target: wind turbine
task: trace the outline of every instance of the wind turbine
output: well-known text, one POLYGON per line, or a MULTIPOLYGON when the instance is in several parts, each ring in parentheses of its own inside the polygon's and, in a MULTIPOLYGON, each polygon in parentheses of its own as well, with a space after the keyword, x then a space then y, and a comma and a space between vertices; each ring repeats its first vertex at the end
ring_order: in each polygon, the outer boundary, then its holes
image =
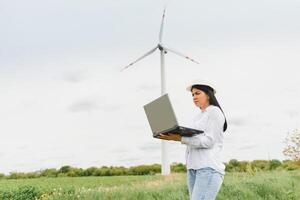
MULTIPOLYGON (((162 95, 166 94, 166 90, 165 69, 165 63, 164 56, 168 51, 185 58, 195 63, 199 64, 198 62, 191 58, 179 52, 168 47, 162 43, 163 32, 165 16, 166 7, 164 7, 161 23, 159 35, 159 41, 157 45, 152 49, 137 59, 133 62, 121 69, 121 71, 122 71, 128 68, 139 61, 156 51, 158 48, 160 51, 161 71, 161 95, 162 95)), ((168 146, 167 141, 163 140, 161 141, 162 149, 161 147, 161 152, 162 172, 161 170, 162 175, 169 175, 170 173, 170 166, 168 152, 168 146)))

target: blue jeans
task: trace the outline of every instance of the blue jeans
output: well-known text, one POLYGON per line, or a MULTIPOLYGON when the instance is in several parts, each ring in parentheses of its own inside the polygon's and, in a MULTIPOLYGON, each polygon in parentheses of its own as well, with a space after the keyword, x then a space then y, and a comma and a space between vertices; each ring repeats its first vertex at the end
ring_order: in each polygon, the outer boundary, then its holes
POLYGON ((220 189, 224 179, 224 175, 211 168, 207 167, 208 168, 203 168, 195 170, 196 169, 188 169, 187 174, 188 189, 189 191, 190 200, 215 200, 216 197, 220 189))

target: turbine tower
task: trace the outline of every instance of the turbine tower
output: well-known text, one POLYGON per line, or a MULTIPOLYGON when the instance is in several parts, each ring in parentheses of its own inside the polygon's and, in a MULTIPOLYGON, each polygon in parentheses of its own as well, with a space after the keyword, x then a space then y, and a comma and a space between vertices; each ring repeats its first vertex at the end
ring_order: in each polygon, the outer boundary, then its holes
MULTIPOLYGON (((161 76, 161 95, 167 94, 166 93, 166 89, 165 68, 165 63, 164 56, 168 51, 185 58, 195 63, 199 64, 198 62, 191 58, 175 50, 168 47, 162 43, 163 32, 165 16, 166 6, 164 9, 162 18, 161 23, 159 35, 159 41, 157 45, 152 49, 137 59, 133 62, 121 69, 121 72, 144 58, 151 54, 158 49, 160 50, 161 76)), ((161 154, 162 172, 161 170, 162 175, 169 175, 170 173, 170 165, 168 153, 168 145, 167 141, 163 140, 161 142, 161 154)))

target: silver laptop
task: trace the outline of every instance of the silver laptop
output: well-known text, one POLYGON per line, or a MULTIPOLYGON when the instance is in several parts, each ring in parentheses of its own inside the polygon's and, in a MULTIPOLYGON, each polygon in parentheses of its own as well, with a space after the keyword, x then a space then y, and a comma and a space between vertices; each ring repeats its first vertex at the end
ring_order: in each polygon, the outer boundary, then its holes
POLYGON ((179 126, 172 106, 169 98, 168 94, 166 94, 164 95, 145 105, 144 104, 144 109, 149 123, 153 133, 153 137, 158 138, 159 138, 159 134, 169 134, 167 133, 179 134, 182 136, 192 136, 196 134, 200 134, 204 132, 201 130, 194 129, 181 126, 179 126))

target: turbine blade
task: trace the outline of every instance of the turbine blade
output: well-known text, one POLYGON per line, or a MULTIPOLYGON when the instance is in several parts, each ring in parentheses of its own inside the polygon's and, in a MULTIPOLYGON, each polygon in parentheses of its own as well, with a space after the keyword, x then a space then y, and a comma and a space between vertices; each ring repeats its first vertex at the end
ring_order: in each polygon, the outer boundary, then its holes
POLYGON ((158 47, 156 45, 156 47, 152 49, 146 53, 142 56, 137 59, 133 62, 121 69, 121 71, 122 71, 131 66, 142 59, 153 53, 158 47))
POLYGON ((162 18, 161 23, 159 35, 159 43, 161 43, 163 34, 164 21, 165 15, 166 6, 165 5, 162 18))
POLYGON ((163 46, 164 49, 178 55, 187 59, 197 64, 198 64, 200 63, 190 57, 184 54, 179 52, 176 50, 172 49, 168 47, 163 46))

